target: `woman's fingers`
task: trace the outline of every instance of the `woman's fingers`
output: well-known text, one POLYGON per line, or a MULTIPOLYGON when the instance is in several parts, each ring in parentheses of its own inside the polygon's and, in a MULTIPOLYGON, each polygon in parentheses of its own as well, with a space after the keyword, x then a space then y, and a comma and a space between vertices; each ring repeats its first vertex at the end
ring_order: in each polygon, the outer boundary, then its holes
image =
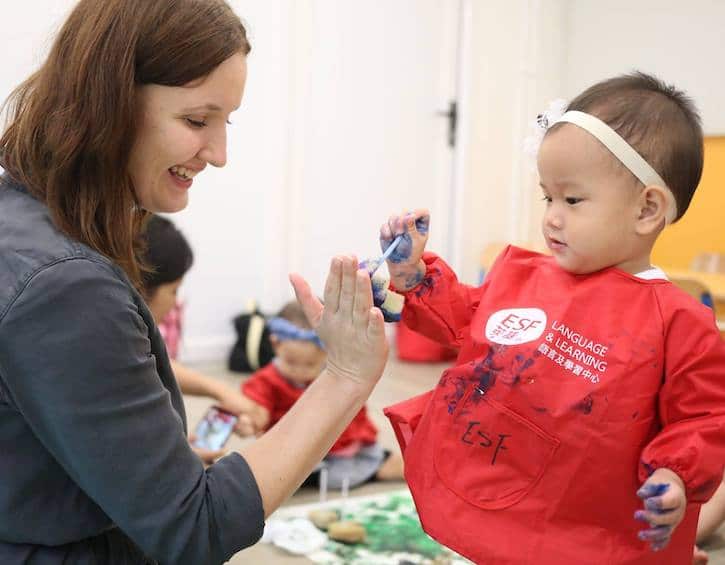
POLYGON ((385 328, 383 315, 380 309, 376 308, 371 308, 369 311, 369 315, 367 329, 367 333, 368 339, 375 342, 381 338, 385 339, 385 328))
POLYGON ((362 321, 367 327, 367 319, 368 313, 372 305, 372 284, 369 274, 364 270, 358 270, 356 273, 354 309, 353 312, 353 321, 362 321))
POLYGON ((327 315, 336 313, 339 307, 343 270, 343 261, 341 257, 337 256, 331 260, 330 267, 326 281, 323 297, 324 301, 324 311, 327 315))
POLYGON ((342 273, 340 290, 339 295, 339 300, 338 311, 344 314, 352 316, 352 311, 354 306, 356 282, 356 275, 358 268, 358 261, 353 257, 347 256, 342 259, 342 273))
POLYGON ((289 275, 289 279, 293 287, 297 300, 301 305, 305 315, 314 329, 318 326, 323 312, 323 306, 317 297, 313 294, 309 285, 305 279, 298 274, 293 273, 289 275))

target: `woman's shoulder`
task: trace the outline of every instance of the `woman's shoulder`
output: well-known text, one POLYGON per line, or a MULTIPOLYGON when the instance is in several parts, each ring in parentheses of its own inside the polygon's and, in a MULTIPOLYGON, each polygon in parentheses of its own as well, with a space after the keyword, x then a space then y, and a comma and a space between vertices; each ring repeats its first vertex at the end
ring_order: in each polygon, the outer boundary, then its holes
POLYGON ((69 237, 57 228, 46 205, 30 194, 26 188, 12 181, 8 181, 6 177, 0 176, 0 251, 3 262, 15 259, 27 264, 44 264, 71 257, 85 257, 110 263, 105 257, 79 242, 69 237))
POLYGON ((131 288, 122 270, 105 257, 79 242, 73 240, 58 230, 52 221, 48 209, 39 201, 22 188, 5 183, 0 188, 0 267, 0 320, 12 303, 36 281, 36 287, 59 292, 79 279, 106 281, 111 280, 131 288))

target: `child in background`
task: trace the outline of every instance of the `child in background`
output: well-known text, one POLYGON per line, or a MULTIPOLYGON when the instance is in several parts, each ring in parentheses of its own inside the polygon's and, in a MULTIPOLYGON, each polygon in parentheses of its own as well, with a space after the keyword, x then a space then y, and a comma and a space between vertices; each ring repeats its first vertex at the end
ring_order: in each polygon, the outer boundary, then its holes
POLYGON ((681 92, 648 75, 637 73, 600 82, 579 95, 559 118, 540 116, 545 133, 538 155, 538 169, 546 207, 541 228, 552 257, 508 246, 500 255, 480 288, 465 286, 439 257, 424 251, 428 232, 415 229, 415 220, 428 217, 425 210, 391 218, 380 231, 384 251, 398 234, 406 234, 388 263, 393 289, 406 295, 402 322, 443 344, 462 348, 455 366, 443 374, 435 391, 386 409, 404 451, 405 474, 427 533, 478 563, 515 564, 682 564, 691 562, 699 509, 721 482, 725 457, 725 346, 716 328, 713 312, 668 282, 664 273, 650 264, 650 252, 663 227, 684 215, 700 179, 703 161, 702 129, 692 102, 681 92))
MULTIPOLYGON (((320 373, 325 366, 327 355, 319 338, 311 328, 300 304, 292 300, 273 318, 268 321, 275 358, 241 385, 243 394, 254 406, 248 413, 256 430, 268 430, 291 408, 307 387, 320 373)), ((346 482, 350 488, 372 480, 402 480, 402 458, 383 449, 377 442, 377 429, 367 416, 367 409, 363 407, 335 443, 323 461, 323 465, 327 470, 327 487, 340 490, 346 482)), ((319 471, 306 480, 305 485, 314 485, 318 478, 319 471)))
MULTIPOLYGON (((177 299, 177 292, 183 281, 183 277, 191 267, 193 262, 193 253, 185 237, 169 220, 160 216, 152 216, 147 225, 145 232, 145 263, 151 270, 145 273, 143 278, 144 292, 147 303, 167 347, 172 369, 182 392, 189 395, 213 398, 223 408, 240 416, 236 432, 246 435, 250 432, 247 427, 252 424, 243 412, 251 407, 238 392, 217 379, 207 376, 184 365, 176 360, 181 333, 182 309, 177 299)), ((208 464, 225 454, 226 450, 209 450, 194 447, 195 452, 208 464)))

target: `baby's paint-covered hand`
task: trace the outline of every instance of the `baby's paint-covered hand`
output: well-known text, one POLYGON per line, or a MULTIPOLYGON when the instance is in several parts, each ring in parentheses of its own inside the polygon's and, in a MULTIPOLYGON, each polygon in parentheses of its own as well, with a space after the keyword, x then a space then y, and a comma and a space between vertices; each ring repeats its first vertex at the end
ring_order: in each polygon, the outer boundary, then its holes
POLYGON ((425 273, 425 265, 422 261, 422 257, 428 237, 430 221, 429 211, 425 209, 418 209, 399 215, 390 216, 387 222, 382 225, 380 231, 380 241, 382 252, 386 251, 399 235, 403 237, 387 260, 388 268, 393 284, 400 290, 410 290, 420 284, 425 273))
POLYGON ((639 531, 638 535, 640 539, 649 543, 653 551, 658 551, 666 547, 675 529, 683 519, 687 503, 684 484, 676 473, 666 468, 658 468, 644 483, 637 492, 637 496, 643 500, 644 509, 635 511, 634 519, 650 524, 648 529, 639 531))

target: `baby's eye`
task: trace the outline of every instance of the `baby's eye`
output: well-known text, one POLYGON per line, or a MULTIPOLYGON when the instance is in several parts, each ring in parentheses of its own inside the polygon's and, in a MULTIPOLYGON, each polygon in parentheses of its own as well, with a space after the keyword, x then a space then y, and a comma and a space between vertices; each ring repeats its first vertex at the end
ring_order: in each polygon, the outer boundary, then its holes
POLYGON ((567 204, 572 205, 574 205, 582 201, 582 199, 581 198, 571 197, 567 197, 565 200, 567 204))
POLYGON ((548 203, 551 203, 552 201, 551 197, 546 195, 545 194, 542 198, 542 200, 548 203))

